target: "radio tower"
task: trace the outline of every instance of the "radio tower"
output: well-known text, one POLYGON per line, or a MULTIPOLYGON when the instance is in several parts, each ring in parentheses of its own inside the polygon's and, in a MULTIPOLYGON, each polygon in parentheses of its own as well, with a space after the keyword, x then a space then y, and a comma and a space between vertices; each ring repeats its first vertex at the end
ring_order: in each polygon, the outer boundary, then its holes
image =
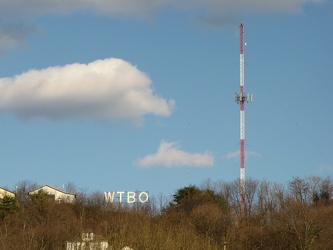
POLYGON ((234 96, 235 101, 240 105, 240 207, 241 215, 245 216, 245 159, 245 152, 244 148, 245 142, 245 111, 244 107, 245 102, 252 102, 252 94, 244 95, 244 32, 243 23, 240 26, 240 94, 235 93, 234 96))

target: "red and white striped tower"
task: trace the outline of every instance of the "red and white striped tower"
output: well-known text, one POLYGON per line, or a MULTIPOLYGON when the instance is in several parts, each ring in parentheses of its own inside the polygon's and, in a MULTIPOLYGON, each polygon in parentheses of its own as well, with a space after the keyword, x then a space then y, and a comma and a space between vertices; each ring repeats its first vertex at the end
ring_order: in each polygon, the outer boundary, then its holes
POLYGON ((245 111, 244 107, 245 102, 252 102, 252 94, 244 95, 244 32, 243 23, 240 26, 240 94, 235 93, 234 98, 236 102, 240 104, 240 206, 241 214, 245 216, 245 148, 244 150, 245 142, 245 111))

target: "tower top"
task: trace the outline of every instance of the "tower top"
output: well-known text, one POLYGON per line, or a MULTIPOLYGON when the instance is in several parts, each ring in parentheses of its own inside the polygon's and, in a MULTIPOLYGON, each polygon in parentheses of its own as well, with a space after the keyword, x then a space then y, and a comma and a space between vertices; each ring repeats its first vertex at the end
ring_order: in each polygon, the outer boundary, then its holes
POLYGON ((244 54, 244 28, 242 22, 240 25, 240 54, 244 54))

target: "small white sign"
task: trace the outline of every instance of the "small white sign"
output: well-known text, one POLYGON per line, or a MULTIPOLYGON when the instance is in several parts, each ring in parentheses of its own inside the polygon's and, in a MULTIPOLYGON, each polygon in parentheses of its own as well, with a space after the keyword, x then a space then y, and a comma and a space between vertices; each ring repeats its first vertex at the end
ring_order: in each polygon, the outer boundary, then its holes
POLYGON ((82 233, 82 240, 86 242, 91 241, 95 240, 94 239, 94 234, 92 233, 82 233))
POLYGON ((108 242, 66 242, 66 250, 108 250, 109 246, 108 242))
POLYGON ((82 238, 83 242, 66 242, 66 250, 107 250, 109 249, 109 245, 108 242, 104 241, 100 242, 94 242, 94 234, 90 232, 91 233, 82 233, 82 238))

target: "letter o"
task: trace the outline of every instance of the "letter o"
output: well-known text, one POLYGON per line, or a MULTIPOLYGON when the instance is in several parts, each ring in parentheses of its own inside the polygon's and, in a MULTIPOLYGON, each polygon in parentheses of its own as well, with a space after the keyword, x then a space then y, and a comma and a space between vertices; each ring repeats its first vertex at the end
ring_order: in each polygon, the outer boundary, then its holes
POLYGON ((140 202, 143 203, 144 203, 148 202, 149 198, 149 196, 147 192, 141 192, 138 197, 140 202), (142 197, 144 194, 145 198, 143 201, 142 197))

